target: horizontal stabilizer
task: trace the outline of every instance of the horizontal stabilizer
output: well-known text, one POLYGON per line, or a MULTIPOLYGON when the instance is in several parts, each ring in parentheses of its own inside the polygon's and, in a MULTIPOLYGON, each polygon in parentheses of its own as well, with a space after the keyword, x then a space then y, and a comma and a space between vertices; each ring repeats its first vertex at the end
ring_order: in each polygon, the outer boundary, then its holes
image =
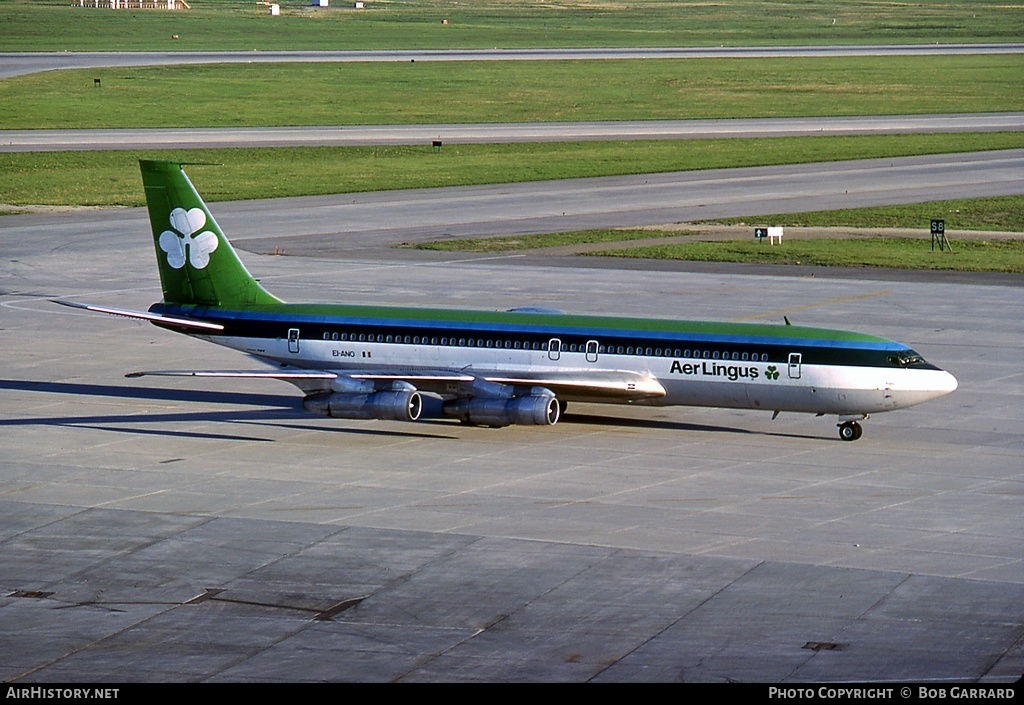
POLYGON ((98 306, 69 301, 53 300, 53 303, 74 308, 111 315, 143 320, 178 328, 199 331, 221 331, 225 328, 222 325, 201 321, 125 309, 98 306))

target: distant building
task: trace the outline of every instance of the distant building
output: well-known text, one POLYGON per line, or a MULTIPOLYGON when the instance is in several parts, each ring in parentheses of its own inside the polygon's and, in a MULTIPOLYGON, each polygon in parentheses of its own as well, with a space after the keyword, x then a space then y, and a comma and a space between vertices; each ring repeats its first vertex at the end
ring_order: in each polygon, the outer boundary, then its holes
POLYGON ((189 4, 184 0, 77 0, 77 4, 82 7, 90 7, 116 9, 158 9, 177 10, 190 9, 189 4))

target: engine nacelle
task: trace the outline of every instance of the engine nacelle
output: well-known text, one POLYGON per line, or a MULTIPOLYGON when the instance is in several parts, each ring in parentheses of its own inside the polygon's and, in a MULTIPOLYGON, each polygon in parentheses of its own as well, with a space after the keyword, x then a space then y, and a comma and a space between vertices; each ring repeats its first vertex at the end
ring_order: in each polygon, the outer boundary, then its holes
POLYGON ((335 418, 416 421, 422 413, 422 398, 416 390, 385 390, 371 393, 342 393, 338 392, 309 395, 303 401, 304 408, 311 413, 335 418))
POLYGON ((546 394, 534 394, 508 398, 462 398, 443 403, 442 410, 445 415, 475 425, 498 427, 514 424, 523 425, 554 425, 559 419, 560 409, 556 398, 550 392, 546 394))

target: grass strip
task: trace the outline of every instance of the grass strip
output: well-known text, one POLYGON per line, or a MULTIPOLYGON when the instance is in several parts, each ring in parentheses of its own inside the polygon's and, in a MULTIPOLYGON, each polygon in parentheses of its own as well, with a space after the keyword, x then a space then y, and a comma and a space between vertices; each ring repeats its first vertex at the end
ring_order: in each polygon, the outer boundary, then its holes
POLYGON ((513 236, 507 237, 453 239, 422 243, 411 246, 415 249, 439 251, 496 252, 510 252, 545 248, 621 242, 688 235, 696 235, 696 231, 675 230, 671 231, 661 231, 646 229, 594 229, 581 231, 513 236))
POLYGON ((832 227, 915 228, 927 227, 931 219, 944 219, 948 228, 969 231, 983 231, 1024 232, 1024 196, 1009 196, 969 199, 961 199, 895 206, 785 214, 754 218, 726 218, 705 222, 729 225, 752 223, 773 225, 780 224, 795 227, 832 227))
POLYGON ((236 200, 409 188, 516 182, 600 176, 902 156, 1024 147, 1023 133, 962 133, 958 134, 659 141, 593 142, 526 144, 445 145, 439 152, 429 146, 276 148, 270 149, 170 150, 25 153, 0 153, 0 203, 19 205, 137 206, 143 203, 137 160, 142 157, 188 162, 224 163, 224 167, 189 167, 190 176, 209 201, 236 200))
POLYGON ((612 257, 773 264, 793 264, 832 267, 868 267, 985 272, 1024 273, 1024 240, 954 240, 952 251, 932 250, 928 235, 921 238, 878 238, 791 240, 778 247, 752 241, 699 242, 658 246, 604 250, 593 254, 612 257))
POLYGON ((1024 55, 1015 55, 655 60, 369 63, 221 64, 44 72, 0 81, 0 127, 7 129, 473 123, 836 116, 1024 111, 1024 55))
POLYGON ((861 0, 731 0, 724 2, 665 0, 632 0, 628 3, 591 0, 552 2, 509 0, 385 0, 367 0, 364 10, 353 11, 352 3, 334 0, 329 8, 313 8, 307 0, 283 0, 280 16, 270 17, 266 6, 235 0, 196 0, 187 11, 92 8, 77 7, 66 0, 0 0, 0 45, 7 51, 119 51, 342 49, 645 46, 884 43, 894 41, 926 43, 1016 41, 1024 34, 1024 20, 1019 5, 1001 0, 916 0, 912 2, 865 2, 861 0))

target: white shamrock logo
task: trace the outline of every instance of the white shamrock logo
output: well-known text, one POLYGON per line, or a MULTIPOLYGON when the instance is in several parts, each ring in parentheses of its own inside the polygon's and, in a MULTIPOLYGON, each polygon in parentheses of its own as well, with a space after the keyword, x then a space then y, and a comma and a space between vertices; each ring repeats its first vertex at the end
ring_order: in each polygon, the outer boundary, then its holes
POLYGON ((176 208, 171 211, 169 218, 172 229, 162 232, 159 238, 159 246, 167 255, 168 264, 176 270, 183 267, 187 258, 194 268, 203 269, 208 265, 211 253, 217 249, 218 243, 217 235, 210 231, 203 231, 193 237, 193 234, 202 229, 206 223, 206 213, 200 208, 193 208, 187 211, 182 208, 176 208))

